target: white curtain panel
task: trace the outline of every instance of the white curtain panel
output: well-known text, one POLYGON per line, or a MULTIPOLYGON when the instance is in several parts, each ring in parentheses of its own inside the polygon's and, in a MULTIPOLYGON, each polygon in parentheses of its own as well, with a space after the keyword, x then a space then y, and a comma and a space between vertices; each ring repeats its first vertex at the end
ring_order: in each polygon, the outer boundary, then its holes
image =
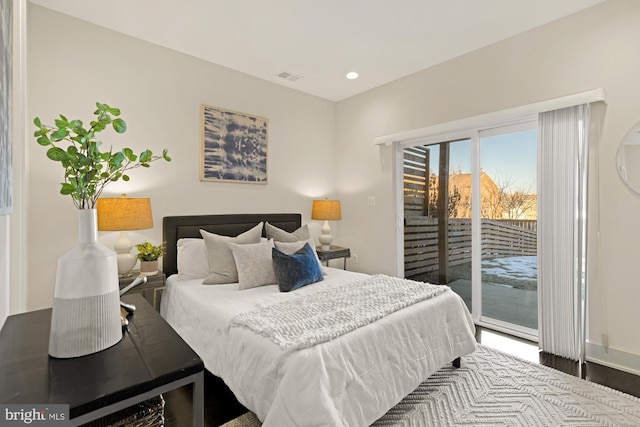
POLYGON ((581 335, 582 325, 581 302, 585 267, 582 258, 585 240, 584 229, 586 198, 584 197, 586 184, 585 177, 588 159, 587 141, 588 105, 581 105, 539 114, 538 151, 538 284, 539 318, 539 346, 541 350, 578 361, 582 354, 581 335))
POLYGON ((588 235, 596 239, 598 228, 598 147, 606 105, 600 101, 539 114, 538 151, 538 291, 539 313, 539 346, 542 351, 576 360, 585 361, 587 278, 597 281, 598 272, 595 268, 587 274, 587 265, 598 266, 586 259, 593 260, 597 243, 588 244, 588 235), (588 184, 590 180, 594 183, 590 191, 588 184), (587 224, 587 213, 593 223, 587 224))
MULTIPOLYGON (((607 320, 607 293, 605 288, 600 285, 600 276, 598 262, 600 258, 599 253, 600 217, 599 206, 600 183, 599 174, 599 147, 606 109, 606 104, 601 101, 589 103, 589 127, 587 143, 589 152, 588 195, 588 207, 587 214, 589 218, 587 232, 588 239, 587 251, 586 274, 588 287, 584 289, 583 307, 591 306, 593 310, 599 310, 602 321, 602 330, 606 333, 608 329, 607 320), (590 305, 585 304, 587 299, 591 300, 590 305), (590 292, 595 288, 597 293, 590 292)), ((582 334, 582 361, 586 360, 585 353, 587 330, 587 317, 585 308, 583 317, 582 334)))

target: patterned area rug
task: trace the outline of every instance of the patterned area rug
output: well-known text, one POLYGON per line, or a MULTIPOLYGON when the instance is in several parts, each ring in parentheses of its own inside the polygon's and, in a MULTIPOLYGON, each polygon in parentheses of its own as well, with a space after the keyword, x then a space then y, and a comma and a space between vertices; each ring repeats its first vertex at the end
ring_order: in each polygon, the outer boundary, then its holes
MULTIPOLYGON (((462 359, 462 366, 459 370, 447 365, 423 383, 412 393, 376 422, 373 426, 472 426, 476 427, 515 426, 578 426, 582 427, 601 426, 640 426, 640 399, 572 376, 553 369, 517 358, 480 345, 476 352, 462 359)), ((228 423, 223 427, 257 427, 261 424, 254 415, 250 413, 228 423)))

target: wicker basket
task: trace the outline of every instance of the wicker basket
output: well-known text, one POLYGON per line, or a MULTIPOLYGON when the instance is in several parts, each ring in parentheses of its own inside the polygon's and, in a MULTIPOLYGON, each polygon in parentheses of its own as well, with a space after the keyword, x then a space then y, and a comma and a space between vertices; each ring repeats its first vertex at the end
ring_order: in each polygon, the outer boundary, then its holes
POLYGON ((164 427, 165 423, 164 416, 164 408, 165 402, 161 394, 159 396, 152 398, 114 413, 88 423, 83 425, 84 427, 164 427))

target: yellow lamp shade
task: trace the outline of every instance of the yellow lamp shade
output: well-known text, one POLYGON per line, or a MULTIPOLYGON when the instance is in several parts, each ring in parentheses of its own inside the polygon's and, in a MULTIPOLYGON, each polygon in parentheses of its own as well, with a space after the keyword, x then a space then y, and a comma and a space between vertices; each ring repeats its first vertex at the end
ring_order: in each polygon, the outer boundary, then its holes
POLYGON ((105 231, 122 231, 148 229, 153 227, 153 221, 150 202, 150 198, 128 198, 124 195, 119 198, 98 198, 97 206, 98 230, 105 231))
POLYGON ((311 218, 313 220, 341 220, 341 208, 339 200, 331 200, 325 199, 323 200, 314 200, 313 203, 311 218))

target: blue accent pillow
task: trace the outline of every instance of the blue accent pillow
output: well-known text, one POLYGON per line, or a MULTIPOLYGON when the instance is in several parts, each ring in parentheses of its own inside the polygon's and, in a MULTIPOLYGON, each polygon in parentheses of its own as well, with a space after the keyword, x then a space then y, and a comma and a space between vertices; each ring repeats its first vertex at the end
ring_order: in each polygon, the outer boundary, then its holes
POLYGON ((318 282, 323 280, 323 275, 319 265, 313 248, 307 243, 299 250, 292 254, 288 255, 272 247, 272 257, 276 278, 281 292, 288 292, 310 284, 318 282))

